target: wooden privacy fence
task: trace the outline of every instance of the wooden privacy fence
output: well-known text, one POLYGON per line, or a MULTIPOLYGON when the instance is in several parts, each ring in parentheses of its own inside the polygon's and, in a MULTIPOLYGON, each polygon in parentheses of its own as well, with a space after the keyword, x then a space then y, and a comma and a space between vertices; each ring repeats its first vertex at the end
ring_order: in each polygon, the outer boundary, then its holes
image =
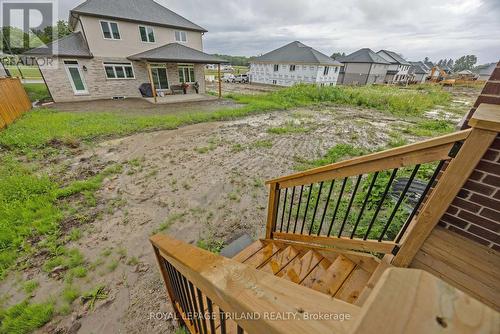
POLYGON ((15 78, 0 78, 0 130, 12 123, 24 113, 30 110, 32 106, 30 100, 19 79, 15 78))

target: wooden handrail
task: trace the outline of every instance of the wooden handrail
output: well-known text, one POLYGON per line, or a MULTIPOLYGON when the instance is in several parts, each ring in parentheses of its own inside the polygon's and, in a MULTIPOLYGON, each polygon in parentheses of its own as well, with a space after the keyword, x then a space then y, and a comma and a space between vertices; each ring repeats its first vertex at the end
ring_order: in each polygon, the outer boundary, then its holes
MULTIPOLYGON (((171 238, 165 235, 160 234, 152 237, 151 240, 159 259, 164 259, 171 264, 197 288, 216 305, 228 313, 239 315, 251 314, 257 312, 262 315, 269 314, 269 319, 264 316, 257 321, 250 319, 239 319, 235 322, 249 333, 349 333, 360 310, 357 306, 338 300, 319 292, 276 277, 270 274, 255 269, 239 262, 223 257, 171 238), (349 314, 353 321, 340 321, 333 319, 314 321, 306 320, 307 314, 321 314, 325 315, 340 314, 349 314), (294 314, 296 316, 284 321, 273 320, 272 315, 278 315, 294 314)), ((161 271, 164 264, 159 262, 161 271)), ((168 282, 166 287, 170 289, 168 282)))
POLYGON ((267 181, 266 184, 270 184, 277 183, 280 188, 285 188, 339 178, 341 178, 388 169, 402 167, 436 161, 451 159, 448 155, 453 145, 458 141, 465 140, 469 135, 472 130, 468 129, 443 136, 400 147, 383 151, 320 167, 274 179, 267 181))

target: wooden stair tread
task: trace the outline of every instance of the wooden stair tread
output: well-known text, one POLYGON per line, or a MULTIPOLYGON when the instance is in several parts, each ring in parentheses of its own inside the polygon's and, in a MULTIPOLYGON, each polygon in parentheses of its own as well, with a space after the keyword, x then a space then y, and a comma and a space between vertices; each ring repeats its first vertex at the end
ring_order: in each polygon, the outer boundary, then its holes
POLYGON ((251 266, 255 268, 257 268, 262 265, 268 260, 276 253, 281 249, 274 244, 275 243, 270 243, 264 247, 251 256, 247 259, 242 262, 244 263, 251 266))
POLYGON ((292 246, 288 246, 288 247, 272 256, 272 257, 265 265, 260 268, 260 270, 276 275, 279 272, 295 258, 299 255, 299 251, 292 246))
POLYGON ((315 290, 334 296, 348 277, 356 265, 350 260, 343 255, 339 255, 331 265, 325 271, 321 276, 317 276, 321 273, 318 273, 313 282, 307 282, 312 285, 310 287, 315 290))
POLYGON ((277 276, 289 280, 295 283, 300 284, 309 274, 320 262, 323 258, 321 255, 314 251, 310 251, 302 256, 297 256, 286 266, 282 270, 275 275, 277 276))
POLYGON ((234 256, 233 259, 239 262, 243 262, 260 250, 265 246, 263 242, 260 240, 258 240, 253 243, 234 256))
POLYGON ((342 286, 335 295, 335 298, 345 301, 349 303, 354 303, 358 299, 369 280, 371 275, 367 271, 357 265, 356 267, 342 285, 342 286))

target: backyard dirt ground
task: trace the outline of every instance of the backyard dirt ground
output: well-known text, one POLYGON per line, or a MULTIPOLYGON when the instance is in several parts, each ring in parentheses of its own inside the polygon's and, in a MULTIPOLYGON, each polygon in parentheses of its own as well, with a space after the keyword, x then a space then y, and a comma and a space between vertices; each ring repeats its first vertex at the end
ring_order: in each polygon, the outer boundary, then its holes
MULTIPOLYGON (((123 172, 107 179, 98 194, 97 206, 84 214, 94 215, 96 220, 83 226, 83 235, 78 241, 69 243, 66 247, 79 249, 94 269, 86 278, 77 281, 79 290, 86 291, 103 284, 109 292, 108 299, 99 302, 93 311, 74 301, 74 311, 67 316, 58 316, 38 332, 55 333, 163 333, 174 332, 173 322, 157 316, 157 312, 170 312, 171 310, 148 238, 157 231, 195 245, 200 243, 214 248, 245 232, 255 238, 262 237, 265 229, 267 190, 264 184, 265 180, 292 172, 301 160, 319 158, 337 144, 344 143, 371 149, 386 147, 390 140, 391 129, 401 129, 410 125, 409 120, 402 120, 376 110, 326 105, 262 114, 232 121, 191 125, 174 130, 143 133, 86 146, 76 157, 73 156, 60 163, 68 166, 68 174, 80 176, 91 175, 111 164, 123 164, 123 172), (297 131, 281 134, 267 132, 271 127, 293 126, 297 131)), ((0 285, 0 295, 10 295, 11 303, 23 300, 15 281, 33 279, 41 283, 32 301, 43 301, 64 287, 63 281, 52 278, 36 267, 16 275, 11 275, 0 285)), ((470 107, 475 95, 466 90, 456 96, 465 110, 470 107)), ((191 104, 187 108, 215 108, 228 101, 191 104)), ((403 134, 411 142, 420 138, 403 134)), ((455 122, 461 117, 455 115, 455 122)))

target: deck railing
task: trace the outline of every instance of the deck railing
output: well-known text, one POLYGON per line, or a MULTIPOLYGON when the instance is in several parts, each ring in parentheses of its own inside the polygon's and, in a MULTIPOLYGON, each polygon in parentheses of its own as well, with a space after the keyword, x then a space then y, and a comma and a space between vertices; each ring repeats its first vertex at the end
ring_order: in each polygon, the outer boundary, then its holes
POLYGON ((313 243, 389 254, 396 247, 434 183, 445 162, 452 160, 460 148, 462 141, 467 138, 472 130, 466 130, 418 143, 364 156, 268 181, 271 189, 269 204, 267 238, 313 243))

